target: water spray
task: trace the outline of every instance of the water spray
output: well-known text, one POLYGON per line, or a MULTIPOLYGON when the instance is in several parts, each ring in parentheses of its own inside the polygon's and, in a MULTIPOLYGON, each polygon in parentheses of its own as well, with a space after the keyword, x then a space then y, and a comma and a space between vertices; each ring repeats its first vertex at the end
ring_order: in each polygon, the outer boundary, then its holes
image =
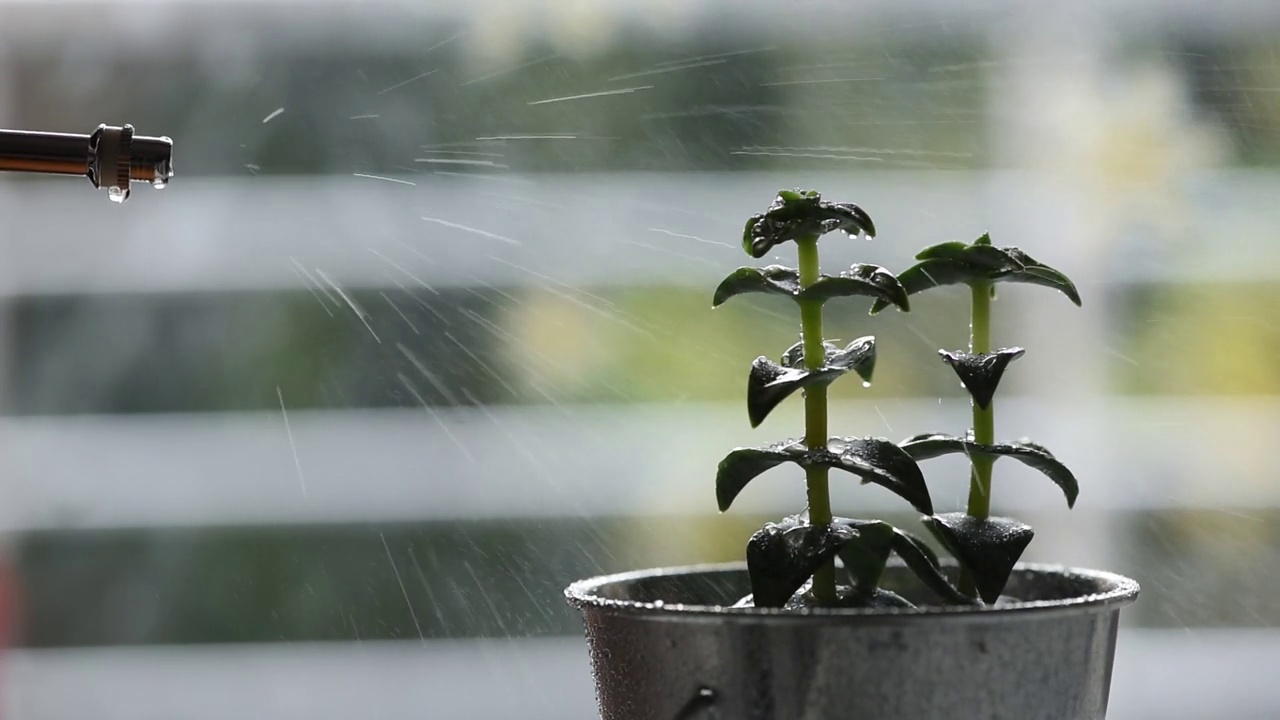
POLYGON ((173 141, 167 137, 136 136, 132 125, 117 126, 99 125, 90 135, 9 130, 0 130, 0 171, 82 176, 88 178, 95 188, 106 189, 109 198, 116 203, 129 198, 131 183, 144 182, 163 189, 173 176, 172 153, 173 141))

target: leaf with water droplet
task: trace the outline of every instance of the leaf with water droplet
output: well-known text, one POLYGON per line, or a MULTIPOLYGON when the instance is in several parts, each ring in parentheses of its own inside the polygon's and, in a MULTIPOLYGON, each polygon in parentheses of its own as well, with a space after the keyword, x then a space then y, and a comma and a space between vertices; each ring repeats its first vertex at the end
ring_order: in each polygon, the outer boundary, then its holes
POLYGON ((974 441, 971 433, 964 438, 944 434, 926 433, 909 438, 900 444, 902 450, 918 462, 948 454, 982 455, 994 458, 1011 457, 1042 473, 1058 486, 1064 494, 1069 508, 1073 507, 1079 493, 1078 483, 1072 472, 1046 448, 1026 440, 1011 443, 983 444, 974 441))
POLYGON ((837 518, 835 522, 848 525, 858 531, 858 536, 844 545, 838 554, 845 568, 853 578, 855 586, 864 596, 877 586, 890 554, 897 554, 914 574, 933 592, 945 601, 961 604, 973 604, 973 600, 961 593, 944 577, 937 557, 929 546, 913 535, 882 521, 837 518))
POLYGON ((906 500, 923 513, 932 515, 932 503, 920 469, 909 455, 888 440, 880 438, 831 437, 826 448, 810 451, 800 439, 787 440, 762 448, 739 448, 728 454, 719 465, 716 480, 716 491, 719 510, 726 511, 749 482, 771 468, 786 462, 795 463, 803 468, 824 467, 845 471, 859 476, 864 484, 873 483, 882 486, 906 500))
POLYGON ((770 265, 763 268, 743 267, 737 269, 724 279, 716 289, 713 298, 713 307, 717 307, 736 295, 751 293, 757 293, 795 296, 800 290, 799 274, 797 270, 779 265, 770 265))
POLYGON ((881 302, 891 303, 904 311, 909 311, 909 299, 906 291, 897 277, 881 266, 863 263, 858 263, 834 276, 823 275, 798 294, 798 299, 814 299, 824 301, 837 297, 847 297, 862 296, 874 298, 881 302))
POLYGON ((841 525, 810 525, 798 516, 791 516, 778 523, 768 523, 751 537, 747 545, 746 558, 754 606, 782 608, 820 567, 831 560, 844 544, 857 535, 854 529, 841 525))
POLYGON ((937 515, 923 518, 924 524, 970 574, 980 597, 989 604, 995 603, 1001 595, 1014 566, 1034 536, 1033 528, 1012 518, 992 517, 981 520, 960 512, 937 515))
POLYGON ((857 520, 837 518, 833 522, 852 527, 857 530, 857 537, 844 545, 838 553, 846 571, 851 575, 855 589, 868 596, 878 585, 882 574, 892 550, 895 528, 883 521, 857 520))
POLYGON ((840 349, 829 343, 824 343, 824 364, 820 369, 811 371, 796 365, 795 345, 783 355, 783 364, 774 363, 762 356, 754 360, 748 380, 747 400, 749 419, 753 428, 759 426, 773 409, 799 388, 826 385, 853 369, 868 382, 872 375, 875 363, 875 337, 866 336, 850 343, 847 347, 840 349))
POLYGON ((1023 355, 1025 351, 1019 347, 1001 349, 990 353, 971 353, 956 351, 939 350, 939 353, 957 375, 977 405, 984 409, 989 406, 1003 374, 1009 363, 1023 355))
MULTIPOLYGON (((1017 247, 996 247, 991 245, 989 236, 984 235, 972 244, 952 242, 931 246, 917 254, 918 263, 897 275, 909 296, 934 287, 954 284, 995 283, 1020 283, 1044 286, 1060 291, 1078 306, 1082 304, 1077 289, 1065 274, 1036 260, 1017 247)), ((870 311, 875 315, 889 304, 883 300, 877 300, 870 311)))
POLYGON ((816 190, 781 190, 766 212, 750 217, 744 226, 743 247, 745 252, 755 258, 762 258, 775 246, 788 241, 819 236, 838 230, 848 234, 874 236, 875 228, 871 218, 859 207, 850 203, 833 203, 824 201, 816 190))
POLYGON ((859 263, 835 276, 822 275, 807 287, 801 289, 798 270, 780 265, 770 265, 763 268, 746 267, 738 268, 721 282, 713 294, 713 307, 719 306, 734 296, 751 293, 785 295, 797 300, 817 300, 823 302, 839 297, 867 297, 893 304, 906 312, 910 308, 906 290, 894 275, 880 266, 859 263))

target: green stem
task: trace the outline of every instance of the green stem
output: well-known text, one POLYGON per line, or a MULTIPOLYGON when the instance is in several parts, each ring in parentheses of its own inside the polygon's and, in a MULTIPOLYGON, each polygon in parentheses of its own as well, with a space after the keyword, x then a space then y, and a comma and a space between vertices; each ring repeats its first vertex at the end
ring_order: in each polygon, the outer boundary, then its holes
MULTIPOLYGON (((811 371, 821 368, 825 362, 825 350, 823 344, 823 302, 819 300, 800 300, 800 304, 805 367, 811 371)), ((805 405, 806 445, 809 449, 826 449, 828 441, 827 386, 810 386, 804 390, 805 405)), ((809 467, 806 471, 807 488, 810 522, 814 525, 830 524, 833 518, 831 508, 827 467, 809 467)), ((797 239, 800 282, 803 289, 819 279, 820 269, 816 236, 797 239)), ((823 565, 813 576, 813 594, 820 603, 833 603, 836 597, 834 560, 823 565)))
MULTIPOLYGON (((970 353, 987 353, 991 351, 990 314, 991 286, 990 282, 974 282, 971 287, 971 324, 970 353)), ((978 519, 985 519, 990 516, 993 457, 975 455, 970 458, 971 464, 971 479, 967 511, 969 515, 978 519)), ((974 441, 981 444, 994 444, 994 398, 985 409, 972 401, 973 435, 974 441)), ((960 590, 970 595, 975 595, 972 579, 967 572, 962 572, 960 590)))

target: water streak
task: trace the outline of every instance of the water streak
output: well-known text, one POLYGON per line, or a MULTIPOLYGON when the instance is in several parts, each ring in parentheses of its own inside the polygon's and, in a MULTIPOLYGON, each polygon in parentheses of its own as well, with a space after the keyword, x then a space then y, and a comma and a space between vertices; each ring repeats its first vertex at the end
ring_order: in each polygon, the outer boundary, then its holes
POLYGON ((477 166, 490 167, 501 169, 509 169, 508 165, 485 160, 457 158, 415 158, 413 162, 418 163, 477 166))
POLYGON ((491 73, 460 83, 458 87, 465 87, 474 84, 490 80, 513 72, 540 64, 559 57, 559 53, 551 53, 551 54, 514 66, 495 71, 491 73))
POLYGON ((316 269, 317 274, 334 289, 356 315, 379 344, 381 344, 381 341, 369 322, 370 316, 331 279, 322 270, 316 269))
POLYGON ((600 97, 628 94, 653 88, 655 86, 639 86, 633 87, 567 96, 553 98, 529 102, 525 104, 532 106, 600 97))
POLYGON ((658 228, 647 228, 648 230, 668 235, 674 237, 693 240, 698 242, 732 248, 735 246, 725 242, 708 240, 695 236, 658 228))
POLYGON ((411 186, 416 186, 416 183, 409 181, 382 176, 360 173, 353 173, 353 176, 358 177, 383 181, 393 183, 411 186))
POLYGON ((394 84, 375 93, 376 96, 380 96, 399 88, 432 75, 439 71, 437 69, 433 69, 398 83, 394 84))
POLYGON ((609 82, 666 73, 695 68, 718 65, 726 63, 727 59, 714 59, 698 62, 694 62, 664 67, 660 67, 650 70, 620 75, 608 78, 609 82))
POLYGON ((304 280, 304 284, 324 310, 330 317, 334 317, 334 313, 324 301, 320 293, 323 292, 336 306, 340 307, 340 305, 319 283, 296 259, 291 257, 290 262, 294 265, 293 270, 298 276, 304 280))
POLYGON ((438 224, 443 226, 468 232, 514 245, 522 245, 520 241, 507 237, 476 228, 428 216, 421 216, 422 220, 438 224))
POLYGON ((304 496, 308 495, 308 490, 296 446, 285 404, 281 388, 277 386, 277 392, 286 431, 296 470, 301 491, 304 496))
POLYGON ((398 263, 382 254, 370 246, 369 251, 391 266, 405 275, 422 287, 435 295, 439 296, 441 294, 436 289, 398 263))
POLYGON ((425 646, 425 636, 421 625, 409 597, 407 590, 384 535, 385 534, 379 531, 379 536, 387 557, 392 569, 397 582, 401 590, 419 639, 425 646))
POLYGON ((409 379, 401 373, 397 373, 397 377, 405 388, 441 429, 442 431, 459 450, 468 463, 474 463, 475 459, 467 449, 449 429, 447 424, 435 409, 428 404, 409 379))
POLYGON ((863 82, 884 81, 886 77, 859 77, 855 78, 840 78, 820 79, 777 81, 769 82, 760 84, 760 87, 769 87, 820 84, 863 82))
POLYGON ((412 321, 385 292, 381 292, 380 294, 384 299, 411 329, 416 334, 420 334, 420 333, 412 321))
POLYGON ((502 378, 500 374, 482 360, 463 343, 458 340, 450 333, 446 331, 444 334, 446 338, 452 342, 474 362, 489 375, 509 393, 513 397, 518 397, 519 393, 507 382, 502 378))

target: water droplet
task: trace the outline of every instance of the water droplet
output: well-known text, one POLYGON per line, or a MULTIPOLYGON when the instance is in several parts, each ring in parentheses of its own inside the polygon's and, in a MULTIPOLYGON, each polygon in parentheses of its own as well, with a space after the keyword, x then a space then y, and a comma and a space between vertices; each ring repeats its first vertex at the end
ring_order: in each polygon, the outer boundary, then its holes
POLYGON ((154 189, 164 189, 167 185, 167 180, 160 176, 156 176, 151 183, 154 189))
POLYGON ((871 382, 869 381, 865 381, 865 379, 862 383, 862 387, 865 388, 870 388, 871 386, 871 382))
POLYGON ((652 605, 655 608, 662 608, 665 606, 665 602, 660 599, 653 601, 652 605))
POLYGON ((129 190, 113 186, 107 188, 108 198, 113 202, 118 203, 122 203, 129 197, 129 190))

